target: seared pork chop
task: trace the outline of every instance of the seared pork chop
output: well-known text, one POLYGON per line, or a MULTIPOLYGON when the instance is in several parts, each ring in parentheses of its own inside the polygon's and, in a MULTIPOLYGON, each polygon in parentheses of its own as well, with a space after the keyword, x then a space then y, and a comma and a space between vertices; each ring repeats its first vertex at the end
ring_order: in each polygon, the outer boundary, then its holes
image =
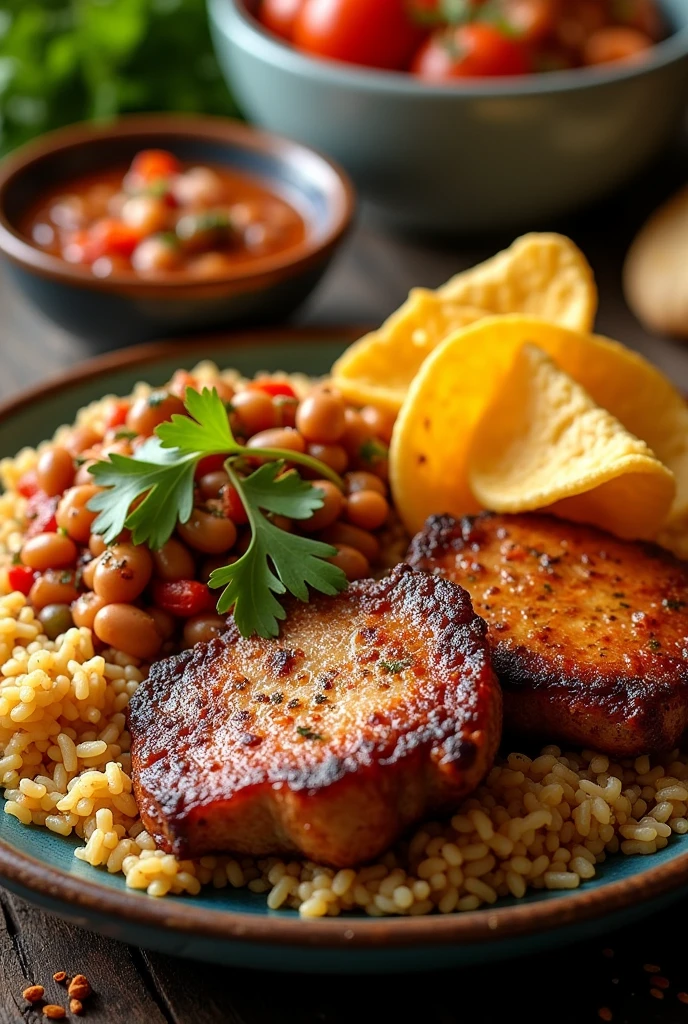
POLYGON ((489 513, 457 520, 447 516, 432 517, 412 542, 408 560, 414 567, 434 572, 468 589, 477 612, 488 622, 494 666, 504 690, 504 727, 523 733, 559 739, 624 757, 673 748, 688 724, 688 566, 656 546, 619 540, 601 531, 544 515, 494 515, 489 513))
POLYGON ((227 635, 155 664, 129 705, 134 787, 143 822, 162 848, 184 857, 222 850, 253 855, 298 854, 339 867, 368 860, 386 849, 408 825, 436 810, 452 808, 478 784, 492 763, 501 733, 501 694, 490 663, 485 623, 474 614, 467 592, 444 580, 400 565, 385 580, 356 582, 335 598, 317 596, 308 604, 292 601, 279 639, 242 638, 232 626, 227 635))

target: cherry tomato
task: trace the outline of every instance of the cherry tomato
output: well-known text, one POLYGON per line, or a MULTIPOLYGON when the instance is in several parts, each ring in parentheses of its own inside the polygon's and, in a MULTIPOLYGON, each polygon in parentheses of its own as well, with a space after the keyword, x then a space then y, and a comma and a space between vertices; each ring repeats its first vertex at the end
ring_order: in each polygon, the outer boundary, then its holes
POLYGON ((153 583, 153 598, 156 606, 173 615, 184 618, 194 616, 202 612, 213 610, 215 601, 208 585, 192 580, 178 580, 169 582, 157 581, 153 583))
POLYGON ((20 477, 17 485, 17 489, 20 494, 25 497, 28 498, 32 497, 38 490, 37 475, 35 470, 29 470, 20 477))
POLYGON ((291 41, 293 34, 295 20, 304 4, 304 0, 262 0, 259 10, 259 19, 266 29, 285 39, 291 41))
POLYGON ((414 58, 411 71, 429 81, 448 81, 456 78, 494 76, 509 76, 527 74, 530 68, 526 50, 519 42, 506 36, 496 28, 485 23, 473 23, 454 28, 442 29, 432 34, 414 58))
POLYGON ((38 534, 57 532, 56 512, 61 496, 50 496, 38 489, 28 500, 25 514, 27 522, 26 537, 32 537, 38 534))
POLYGON ((181 165, 178 159, 171 153, 164 150, 151 149, 139 152, 133 159, 130 170, 133 179, 144 184, 148 184, 166 179, 180 172, 181 165))
POLYGON ((423 36, 422 30, 408 15, 405 0, 306 0, 294 24, 293 39, 297 48, 312 54, 350 63, 378 68, 404 70, 423 36))
POLYGON ((194 475, 197 481, 207 474, 215 472, 222 469, 227 457, 226 455, 219 454, 206 456, 199 460, 194 475))
POLYGON ((143 236, 140 230, 133 228, 114 218, 106 218, 97 222, 89 229, 87 242, 84 248, 84 260, 90 263, 103 256, 121 256, 130 257, 141 241, 143 236))
POLYGON ((259 390, 264 392, 272 397, 282 396, 292 398, 297 398, 296 394, 294 390, 288 383, 284 382, 268 380, 259 380, 251 382, 247 385, 248 389, 259 390))
POLYGON ((27 566, 18 565, 10 568, 8 572, 8 582, 13 591, 17 591, 27 596, 29 593, 38 573, 27 566))
POLYGON ((645 33, 656 41, 660 40, 664 34, 665 28, 661 14, 656 5, 655 0, 623 0, 623 3, 617 4, 615 9, 616 21, 645 33))
POLYGON ((126 421, 127 416, 130 406, 129 400, 125 399, 113 401, 110 411, 107 416, 105 422, 106 429, 115 429, 124 425, 126 421))
POLYGON ((237 491, 232 485, 226 485, 222 490, 221 494, 225 515, 236 525, 245 525, 248 521, 248 517, 245 509, 237 491))
POLYGON ((539 43, 546 39, 554 30, 557 19, 561 12, 561 0, 504 0, 504 15, 521 42, 528 44, 539 43))

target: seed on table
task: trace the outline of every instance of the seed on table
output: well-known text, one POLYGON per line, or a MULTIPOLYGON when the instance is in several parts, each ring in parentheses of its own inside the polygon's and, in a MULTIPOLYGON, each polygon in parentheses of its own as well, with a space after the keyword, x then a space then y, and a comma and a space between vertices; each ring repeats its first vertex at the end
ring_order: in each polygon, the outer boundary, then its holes
POLYGON ((71 997, 83 1000, 91 994, 91 987, 86 977, 82 974, 77 974, 72 980, 68 988, 68 995, 71 997))
POLYGON ((64 1008, 55 1004, 46 1004, 42 1010, 43 1016, 50 1019, 62 1019, 66 1017, 66 1012, 64 1008))
POLYGON ((40 985, 31 985, 22 992, 22 996, 27 1002, 34 1003, 39 1001, 43 998, 44 992, 44 987, 40 985))
POLYGON ((53 980, 57 982, 57 983, 61 983, 65 981, 67 977, 66 971, 59 971, 53 974, 53 980))
POLYGON ((70 1012, 75 1015, 81 1015, 83 1012, 83 1004, 79 999, 73 998, 70 1001, 69 1006, 70 1012))

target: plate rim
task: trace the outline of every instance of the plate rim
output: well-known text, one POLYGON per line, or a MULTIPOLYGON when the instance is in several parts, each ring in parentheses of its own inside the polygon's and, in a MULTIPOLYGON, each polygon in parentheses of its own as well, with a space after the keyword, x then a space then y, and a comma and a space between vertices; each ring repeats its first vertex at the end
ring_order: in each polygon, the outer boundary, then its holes
MULTIPOLYGON (((381 947, 468 945, 493 942, 556 930, 635 906, 640 906, 688 883, 688 850, 678 853, 669 861, 628 878, 535 903, 484 908, 459 914, 374 918, 345 916, 317 919, 251 913, 184 904, 183 900, 157 899, 109 887, 95 880, 80 878, 20 850, 0 837, 0 879, 6 879, 31 894, 43 896, 68 908, 76 907, 127 922, 207 939, 279 945, 358 949, 381 947)), ((142 367, 171 356, 199 353, 203 345, 232 349, 291 341, 312 344, 328 340, 355 340, 367 328, 298 326, 233 333, 207 334, 176 340, 152 342, 96 356, 0 402, 0 424, 29 405, 69 386, 92 381, 125 367, 142 367)))

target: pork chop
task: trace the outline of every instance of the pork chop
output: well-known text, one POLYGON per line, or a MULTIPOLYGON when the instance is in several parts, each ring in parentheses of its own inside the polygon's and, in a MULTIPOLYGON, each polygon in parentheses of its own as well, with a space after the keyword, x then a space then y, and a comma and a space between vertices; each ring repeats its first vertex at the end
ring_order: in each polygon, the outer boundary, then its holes
POLYGON ((454 808, 479 782, 492 764, 501 734, 501 693, 490 662, 485 623, 475 615, 466 591, 444 580, 401 565, 382 581, 359 581, 335 598, 316 596, 308 604, 292 601, 279 639, 241 638, 234 627, 225 635, 154 665, 129 705, 134 789, 144 824, 162 848, 184 857, 222 850, 251 855, 298 854, 339 867, 357 864, 379 855, 409 825, 431 812, 454 808))
POLYGON ((561 740, 621 756, 631 756, 673 748, 688 725, 688 566, 656 546, 619 540, 601 531, 544 515, 497 515, 488 513, 459 520, 446 516, 432 517, 412 542, 407 561, 414 567, 431 571, 468 589, 477 612, 488 622, 493 664, 503 687, 505 729, 561 740))

